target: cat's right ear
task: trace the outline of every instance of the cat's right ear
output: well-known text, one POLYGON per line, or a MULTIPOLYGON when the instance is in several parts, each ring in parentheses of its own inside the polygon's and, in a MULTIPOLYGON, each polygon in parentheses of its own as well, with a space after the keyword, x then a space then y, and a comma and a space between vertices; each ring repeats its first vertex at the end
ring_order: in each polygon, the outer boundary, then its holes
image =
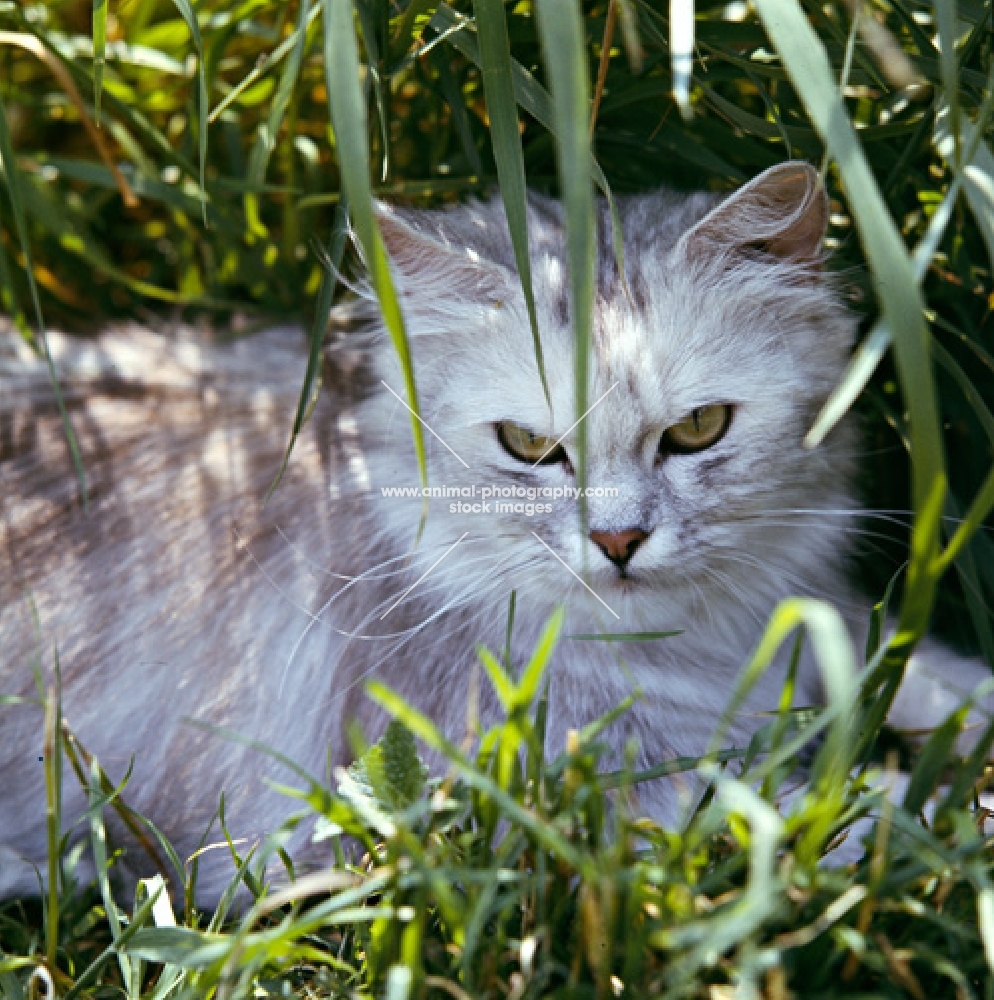
POLYGON ((822 246, 828 220, 828 200, 818 172, 809 164, 801 161, 789 161, 771 167, 729 196, 682 237, 680 244, 686 255, 697 259, 719 255, 751 257, 764 256, 770 259, 807 265, 819 265, 823 256, 822 246))
POLYGON ((376 203, 377 221, 401 291, 405 298, 430 311, 441 310, 455 301, 484 303, 505 298, 508 289, 507 275, 503 268, 483 258, 472 248, 447 242, 443 236, 428 232, 405 219, 398 210, 384 203, 376 203))

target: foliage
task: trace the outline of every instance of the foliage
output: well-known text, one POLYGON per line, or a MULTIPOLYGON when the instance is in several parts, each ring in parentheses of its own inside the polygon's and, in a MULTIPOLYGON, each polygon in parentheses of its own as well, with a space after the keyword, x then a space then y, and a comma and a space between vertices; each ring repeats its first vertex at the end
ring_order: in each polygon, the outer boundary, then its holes
MULTIPOLYGON (((459 2, 188 0, 0 1, 0 291, 4 308, 43 351, 45 319, 79 327, 111 316, 182 311, 236 324, 301 313, 320 335, 333 289, 320 258, 340 256, 346 207, 402 359, 406 337, 369 197, 439 201, 490 190, 499 179, 524 278, 523 183, 562 193, 568 206, 578 389, 585 385, 593 188, 613 196, 659 184, 726 189, 789 155, 822 162, 833 201, 830 247, 868 331, 847 377, 812 432, 816 439, 860 396, 877 477, 868 489, 881 534, 911 523, 912 538, 896 640, 877 653, 844 711, 863 725, 843 733, 840 702, 799 731, 797 718, 767 731, 769 755, 747 754, 740 780, 726 773, 682 834, 634 820, 630 777, 598 778, 596 726, 553 762, 541 757, 541 700, 508 695, 508 721, 469 759, 393 701, 399 719, 451 760, 452 774, 417 798, 384 796, 391 772, 368 759, 351 796, 308 785, 308 805, 364 845, 312 904, 265 894, 224 933, 189 910, 172 930, 160 897, 138 899, 129 916, 108 895, 51 899, 45 919, 20 903, 0 915, 0 990, 20 999, 30 969, 47 968, 59 993, 282 992, 605 994, 624 990, 677 996, 788 995, 972 996, 990 993, 981 939, 994 924, 984 845, 964 807, 983 761, 974 758, 930 828, 914 818, 949 746, 937 738, 920 762, 909 811, 885 811, 872 860, 849 872, 816 867, 831 836, 876 796, 847 770, 865 755, 938 595, 945 618, 994 663, 988 603, 994 581, 991 543, 979 529, 994 504, 991 327, 994 304, 994 159, 987 138, 994 94, 990 0, 697 2, 695 18, 686 0, 459 2), (823 793, 782 818, 767 803, 815 727, 830 734, 819 751, 823 793)), ((794 605, 772 623, 776 642, 803 617, 814 636, 827 627, 821 611, 794 605)), ((835 634, 822 665, 845 661, 845 641, 835 634)), ((879 590, 904 555, 877 561, 879 590)), ((263 891, 247 864, 244 890, 263 891)))
MULTIPOLYGON (((328 868, 296 876, 287 858, 287 885, 266 886, 266 867, 279 853, 279 835, 243 859, 231 844, 233 879, 220 910, 209 918, 192 907, 197 868, 174 865, 171 900, 185 903, 178 920, 161 874, 142 882, 130 913, 117 905, 109 888, 115 861, 101 851, 105 813, 115 796, 96 796, 87 821, 103 870, 99 888, 61 903, 57 958, 45 964, 35 910, 19 902, 0 907, 0 994, 21 1000, 39 969, 61 996, 124 992, 142 998, 222 996, 489 996, 844 997, 967 997, 990 995, 993 891, 989 848, 970 806, 994 724, 952 791, 936 788, 948 748, 938 736, 925 748, 903 803, 885 799, 879 766, 849 770, 858 759, 855 675, 841 620, 827 605, 791 600, 779 608, 738 692, 765 670, 781 642, 801 625, 808 635, 834 698, 822 714, 782 709, 744 750, 715 752, 703 761, 678 760, 649 772, 603 772, 600 735, 609 718, 571 734, 566 750, 550 761, 544 753, 544 673, 562 618, 552 620, 518 680, 485 649, 479 655, 507 713, 503 722, 481 734, 474 755, 458 748, 384 686, 370 692, 395 717, 386 734, 347 771, 339 768, 337 792, 306 776, 296 795, 318 819, 313 839, 326 845, 328 868), (711 788, 677 833, 638 816, 640 784, 663 774, 686 781, 696 766, 711 788), (881 817, 860 864, 824 863, 826 851, 871 829, 852 825, 870 811, 881 817), (448 762, 447 775, 426 782, 414 735, 448 762), (798 787, 793 778, 801 754, 810 758, 810 786, 798 787), (934 796, 928 824, 915 815, 934 796), (230 904, 240 900, 242 915, 231 918, 230 904)), ((72 886, 73 856, 68 851, 61 861, 63 883, 72 886)), ((961 731, 965 712, 950 717, 947 736, 961 731)))

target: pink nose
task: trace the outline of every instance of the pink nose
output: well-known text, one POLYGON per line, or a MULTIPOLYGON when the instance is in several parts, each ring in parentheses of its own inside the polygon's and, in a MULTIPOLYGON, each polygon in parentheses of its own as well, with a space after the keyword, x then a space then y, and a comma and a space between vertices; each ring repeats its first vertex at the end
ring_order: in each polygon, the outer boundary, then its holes
POLYGON ((607 558, 621 568, 627 564, 643 541, 649 537, 648 533, 639 529, 631 529, 619 532, 591 531, 589 536, 591 540, 597 544, 607 558))

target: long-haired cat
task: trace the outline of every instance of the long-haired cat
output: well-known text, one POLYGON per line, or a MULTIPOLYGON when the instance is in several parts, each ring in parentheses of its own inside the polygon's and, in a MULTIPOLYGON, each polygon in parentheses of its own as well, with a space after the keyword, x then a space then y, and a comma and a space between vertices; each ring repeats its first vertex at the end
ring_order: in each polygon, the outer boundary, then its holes
MULTIPOLYGON (((828 204, 814 169, 793 161, 772 168, 729 197, 659 193, 620 201, 628 280, 619 275, 602 211, 588 400, 586 536, 576 499, 573 352, 561 206, 536 196, 529 205, 531 256, 552 407, 544 396, 500 200, 423 213, 383 210, 381 224, 402 293, 426 432, 431 484, 460 488, 460 495, 432 500, 421 537, 422 500, 382 492, 419 485, 401 372, 372 300, 359 298, 350 331, 329 348, 322 391, 280 487, 264 502, 283 455, 307 357, 300 331, 284 329, 229 343, 124 329, 88 341, 52 336, 57 364, 82 447, 91 505, 83 512, 44 367, 11 335, 0 360, 0 693, 27 700, 0 706, 0 894, 35 892, 46 849, 42 713, 34 674, 50 680, 57 655, 66 723, 116 782, 134 765, 124 798, 163 830, 184 858, 196 850, 224 791, 229 832, 252 843, 276 826, 293 805, 263 780, 287 776, 271 758, 188 721, 198 720, 271 745, 317 775, 348 758, 345 724, 355 718, 374 736, 382 721, 362 693, 365 678, 383 679, 455 737, 463 735, 475 643, 503 647, 510 593, 517 593, 512 655, 520 662, 557 606, 567 607, 566 633, 680 631, 658 642, 562 641, 550 670, 550 745, 639 690, 643 696, 607 735, 616 750, 637 737, 644 765, 704 751, 741 668, 778 600, 794 593, 828 598, 858 632, 867 615, 845 580, 854 432, 842 425, 819 450, 805 450, 801 439, 844 369, 855 324, 820 265, 828 204)), ((987 672, 932 645, 921 652, 891 718, 910 727, 932 724, 987 672)), ((729 735, 739 746, 778 702, 785 660, 758 685, 729 735)), ((200 896, 215 899, 233 870, 224 850, 201 859, 200 896)), ((661 820, 675 817, 676 785, 661 779, 642 789, 641 806, 661 820)), ((822 695, 812 661, 803 660, 796 702, 815 705, 822 695)), ((62 812, 71 820, 87 808, 78 780, 68 774, 62 812)), ((148 869, 148 857, 132 846, 121 866, 131 878, 148 869)), ((302 828, 290 850, 300 859, 317 850, 302 828)), ((485 720, 496 709, 484 691, 480 711, 485 720)))

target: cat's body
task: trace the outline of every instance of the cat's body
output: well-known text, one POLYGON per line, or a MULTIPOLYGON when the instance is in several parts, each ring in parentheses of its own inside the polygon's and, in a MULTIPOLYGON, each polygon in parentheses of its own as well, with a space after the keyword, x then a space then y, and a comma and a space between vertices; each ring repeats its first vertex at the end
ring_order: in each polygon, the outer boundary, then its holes
MULTIPOLYGON (((368 676, 391 685, 458 739, 464 733, 476 642, 503 647, 510 591, 517 592, 512 653, 519 664, 558 604, 567 605, 566 633, 682 630, 679 635, 646 644, 564 640, 551 667, 551 746, 640 688, 645 696, 608 734, 615 749, 637 736, 643 765, 704 751, 739 673, 777 601, 793 593, 827 597, 858 632, 866 615, 844 580, 853 437, 844 425, 821 450, 805 451, 802 437, 844 368, 854 323, 820 274, 818 256, 826 208, 810 170, 794 163, 765 175, 719 207, 714 196, 655 195, 622 204, 629 287, 620 282, 607 236, 601 242, 589 401, 604 397, 587 417, 588 485, 619 488, 619 496, 589 496, 586 556, 575 499, 464 496, 431 500, 424 535, 415 549, 423 501, 382 495, 381 488, 419 485, 402 375, 370 306, 359 308, 360 332, 329 353, 324 388, 277 491, 263 504, 285 448, 307 352, 300 331, 276 330, 229 345, 171 341, 144 331, 120 331, 91 342, 52 338, 92 487, 91 511, 81 512, 45 370, 10 338, 0 359, 0 695, 35 696, 33 667, 50 679, 57 649, 67 724, 115 781, 135 762, 125 799, 164 830, 184 858, 195 851, 224 791, 227 829, 250 844, 273 829, 293 805, 263 781, 289 774, 264 754, 189 723, 193 718, 271 745, 317 775, 349 758, 344 723, 357 718, 372 736, 383 721, 362 694, 368 676), (698 450, 661 446, 674 427, 708 408, 726 415, 717 440, 698 450), (496 501, 550 505, 541 513, 497 513, 496 501), (489 502, 490 512, 453 513, 450 504, 489 502)), ((382 221, 402 289, 424 415, 431 484, 465 489, 574 486, 572 433, 564 440, 568 460, 533 466, 500 444, 517 427, 554 443, 574 423, 572 352, 561 218, 555 203, 535 200, 530 219, 536 288, 553 411, 551 423, 499 202, 382 221)), ((42 709, 34 704, 0 704, 0 895, 33 891, 45 851, 42 709)), ((741 745, 777 702, 787 653, 740 713, 730 738, 741 745)), ((928 682, 898 703, 898 722, 931 723, 953 702, 940 683, 928 682)), ((199 883, 204 900, 215 898, 233 871, 226 850, 204 856, 199 883)), ((678 783, 646 785, 641 804, 660 818, 674 818, 678 783)), ((806 653, 795 703, 819 702, 818 674, 806 653)), ((65 779, 64 816, 74 818, 86 808, 77 780, 65 779)), ((958 661, 955 687, 967 691, 984 675, 979 665, 958 661)), ((133 876, 149 868, 142 851, 132 845, 124 866, 133 876)), ((324 857, 301 829, 290 853, 324 857)), ((480 709, 485 721, 496 709, 483 682, 480 709)))

